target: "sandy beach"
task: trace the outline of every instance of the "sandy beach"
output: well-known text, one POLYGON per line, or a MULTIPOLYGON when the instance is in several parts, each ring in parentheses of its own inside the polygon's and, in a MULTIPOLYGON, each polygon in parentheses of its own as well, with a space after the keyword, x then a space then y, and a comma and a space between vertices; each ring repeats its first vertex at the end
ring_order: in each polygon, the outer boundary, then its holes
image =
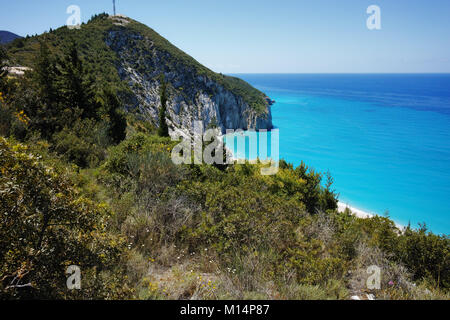
MULTIPOLYGON (((344 212, 346 208, 349 208, 355 216, 365 219, 367 218, 371 218, 378 215, 378 216, 382 216, 382 215, 375 213, 371 213, 358 209, 347 204, 339 200, 338 205, 338 211, 340 212, 344 212)), ((396 227, 403 231, 404 227, 404 226, 394 221, 396 227)))
POLYGON ((369 213, 359 209, 352 207, 347 204, 340 201, 338 203, 338 208, 339 212, 344 212, 346 208, 350 209, 357 217, 362 218, 370 218, 377 215, 378 214, 373 213, 369 213))

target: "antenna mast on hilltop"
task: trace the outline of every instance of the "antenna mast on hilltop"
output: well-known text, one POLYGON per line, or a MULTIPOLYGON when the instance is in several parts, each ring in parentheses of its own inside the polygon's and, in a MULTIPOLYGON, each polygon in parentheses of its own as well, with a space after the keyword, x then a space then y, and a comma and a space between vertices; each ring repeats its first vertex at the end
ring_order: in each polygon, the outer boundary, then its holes
POLYGON ((116 14, 116 7, 115 0, 113 0, 113 9, 114 17, 116 14))

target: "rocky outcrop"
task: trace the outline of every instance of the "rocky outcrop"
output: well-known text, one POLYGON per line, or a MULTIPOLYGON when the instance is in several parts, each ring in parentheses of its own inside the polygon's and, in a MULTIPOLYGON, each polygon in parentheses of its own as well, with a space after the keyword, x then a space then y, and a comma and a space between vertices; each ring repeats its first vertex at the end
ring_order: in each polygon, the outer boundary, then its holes
POLYGON ((168 122, 171 132, 182 131, 192 136, 194 121, 202 121, 204 129, 217 127, 224 133, 226 129, 272 129, 272 117, 270 107, 272 100, 268 99, 261 99, 265 105, 265 110, 258 110, 245 101, 245 97, 228 90, 222 85, 207 75, 198 73, 194 66, 175 60, 169 53, 158 49, 153 41, 139 33, 124 27, 108 31, 105 42, 118 56, 117 68, 121 79, 127 82, 132 92, 132 96, 127 105, 127 109, 138 113, 156 125, 160 104, 159 89, 161 84, 160 77, 163 73, 168 84, 168 122))
POLYGON ((32 70, 33 69, 26 67, 17 66, 15 67, 7 67, 5 68, 11 76, 12 75, 19 76, 23 76, 27 70, 28 71, 32 70))
POLYGON ((276 102, 276 101, 271 99, 270 97, 266 96, 265 95, 265 99, 269 106, 271 106, 275 104, 276 102))

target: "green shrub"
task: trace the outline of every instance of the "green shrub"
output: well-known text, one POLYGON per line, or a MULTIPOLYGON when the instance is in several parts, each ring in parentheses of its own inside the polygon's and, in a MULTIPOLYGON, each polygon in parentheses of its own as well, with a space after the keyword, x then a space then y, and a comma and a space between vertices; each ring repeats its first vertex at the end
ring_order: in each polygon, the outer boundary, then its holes
POLYGON ((402 263, 413 273, 414 280, 424 279, 433 284, 433 288, 442 288, 448 290, 450 289, 450 240, 448 236, 441 236, 435 235, 428 231, 424 224, 419 230, 413 231, 409 226, 402 235, 398 238, 399 243, 398 246, 397 256, 402 263))
POLYGON ((124 297, 128 295, 126 284, 122 271, 117 268, 124 248, 120 238, 109 232, 106 227, 109 212, 105 204, 96 204, 89 200, 78 196, 66 175, 46 166, 39 157, 29 153, 28 148, 19 144, 12 144, 0 137, 0 261, 0 296, 7 299, 24 298, 58 299, 65 298, 83 298, 83 299, 124 297), (69 291, 66 286, 66 267, 76 264, 82 269, 84 290, 76 292, 69 291), (118 288, 117 283, 122 281, 124 285, 118 288))
POLYGON ((170 141, 170 138, 160 137, 153 135, 148 135, 144 133, 137 133, 117 146, 111 147, 108 151, 108 159, 105 164, 105 168, 110 173, 115 173, 123 175, 130 174, 132 169, 130 166, 133 162, 128 161, 132 158, 147 153, 169 152, 177 142, 170 141))
POLYGON ((93 120, 87 119, 85 120, 76 122, 72 128, 65 128, 61 131, 53 136, 54 143, 53 150, 59 154, 63 155, 66 160, 74 163, 80 167, 84 168, 98 166, 104 159, 106 154, 103 146, 107 144, 108 138, 106 132, 105 127, 100 124, 98 124, 93 120))

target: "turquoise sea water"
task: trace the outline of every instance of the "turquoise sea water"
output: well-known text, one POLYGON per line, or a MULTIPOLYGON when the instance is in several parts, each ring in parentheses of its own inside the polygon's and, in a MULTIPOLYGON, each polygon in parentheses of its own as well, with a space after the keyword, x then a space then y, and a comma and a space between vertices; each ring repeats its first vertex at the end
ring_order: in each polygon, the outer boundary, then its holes
POLYGON ((277 102, 272 108, 274 126, 279 129, 280 143, 280 157, 297 166, 301 161, 321 172, 330 171, 335 180, 335 187, 340 196, 340 200, 356 208, 381 215, 388 211, 393 220, 403 225, 410 223, 414 228, 423 221, 435 233, 450 233, 450 75, 266 75, 262 74, 254 75, 239 74, 239 76, 267 94, 277 102))

